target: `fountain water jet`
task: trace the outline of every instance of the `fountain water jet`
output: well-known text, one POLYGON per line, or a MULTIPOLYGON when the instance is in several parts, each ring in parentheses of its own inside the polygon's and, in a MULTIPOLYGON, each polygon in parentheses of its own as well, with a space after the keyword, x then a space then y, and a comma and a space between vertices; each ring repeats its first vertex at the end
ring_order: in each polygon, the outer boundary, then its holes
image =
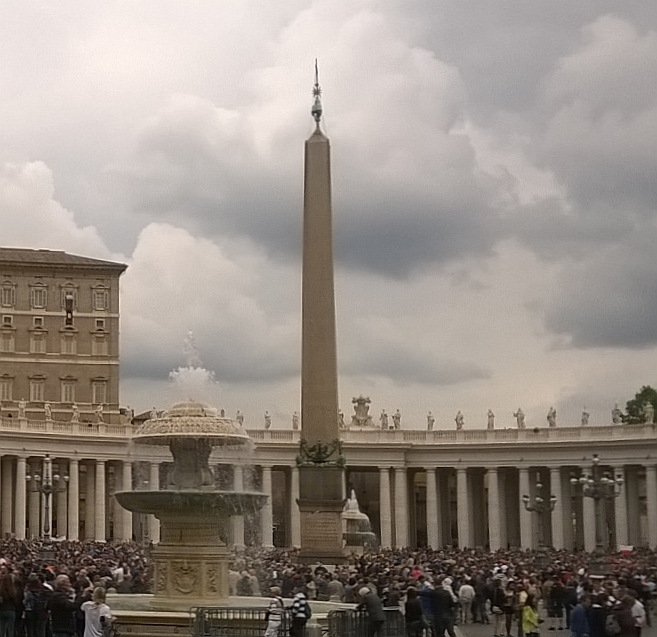
POLYGON ((173 464, 169 482, 165 490, 125 491, 114 494, 120 505, 133 512, 155 515, 161 521, 161 540, 153 552, 155 588, 151 606, 155 609, 186 610, 193 606, 214 605, 228 598, 228 549, 221 539, 230 516, 242 514, 245 509, 256 510, 266 504, 267 496, 256 492, 215 490, 213 473, 209 461, 213 447, 248 449, 253 442, 238 423, 229 418, 217 416, 216 410, 203 403, 188 401, 176 403, 161 416, 146 421, 135 432, 133 439, 137 444, 168 445, 173 457, 173 464))

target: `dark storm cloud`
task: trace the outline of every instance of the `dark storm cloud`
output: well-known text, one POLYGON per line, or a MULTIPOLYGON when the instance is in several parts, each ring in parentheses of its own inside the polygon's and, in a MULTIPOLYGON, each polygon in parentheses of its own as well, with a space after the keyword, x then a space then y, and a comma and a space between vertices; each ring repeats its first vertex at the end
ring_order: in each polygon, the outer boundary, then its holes
POLYGON ((346 362, 341 371, 348 375, 361 376, 380 376, 396 382, 429 384, 445 386, 475 380, 491 378, 491 371, 469 362, 461 362, 446 360, 436 356, 432 358, 430 352, 426 351, 415 352, 411 347, 408 348, 387 344, 376 348, 368 348, 358 352, 346 362))
POLYGON ((620 246, 600 251, 597 255, 568 269, 561 279, 556 293, 552 295, 551 302, 545 313, 546 326, 555 333, 567 337, 572 346, 581 348, 600 347, 643 348, 657 345, 657 252, 655 248, 657 234, 653 228, 646 228, 644 233, 629 240, 620 246))

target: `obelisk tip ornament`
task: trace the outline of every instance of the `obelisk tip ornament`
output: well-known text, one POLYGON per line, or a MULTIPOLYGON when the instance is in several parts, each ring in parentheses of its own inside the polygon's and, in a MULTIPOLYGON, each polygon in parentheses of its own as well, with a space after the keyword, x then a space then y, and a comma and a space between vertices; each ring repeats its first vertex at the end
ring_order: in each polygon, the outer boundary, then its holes
POLYGON ((344 459, 339 438, 337 380, 336 331, 333 263, 330 146, 329 139, 319 130, 322 113, 321 92, 316 61, 311 114, 316 124, 315 130, 305 144, 302 298, 302 351, 301 426, 302 436, 297 463, 300 473, 298 501, 301 521, 301 556, 304 561, 331 563, 344 561, 341 514, 344 503, 343 488, 344 459))
POLYGON ((315 81, 313 89, 313 94, 314 100, 311 113, 316 123, 317 130, 319 128, 323 110, 321 100, 321 94, 322 92, 319 84, 318 63, 316 58, 315 61, 315 81))

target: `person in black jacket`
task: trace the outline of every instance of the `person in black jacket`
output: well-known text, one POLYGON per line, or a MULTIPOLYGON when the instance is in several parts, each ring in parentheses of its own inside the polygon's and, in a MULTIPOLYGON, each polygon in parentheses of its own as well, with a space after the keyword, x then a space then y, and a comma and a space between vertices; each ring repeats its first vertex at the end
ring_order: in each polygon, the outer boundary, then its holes
POLYGON ((54 589, 49 602, 51 622, 52 637, 70 637, 75 634, 76 630, 75 607, 75 595, 69 579, 67 575, 58 575, 54 582, 54 589))
POLYGON ((450 635, 453 633, 454 615, 454 610, 456 603, 449 592, 441 586, 442 582, 437 580, 435 589, 429 589, 421 590, 418 594, 422 597, 428 597, 431 601, 431 609, 433 617, 432 633, 437 637, 443 637, 446 629, 450 635))
POLYGON ((383 630, 385 623, 385 616, 381 599, 367 587, 362 587, 359 592, 361 600, 356 609, 357 610, 365 609, 368 617, 368 637, 374 637, 382 635, 383 630))
POLYGON ((423 616, 423 611, 422 606, 417 594, 417 590, 412 586, 407 589, 407 599, 405 603, 405 620, 407 637, 421 637, 425 626, 423 616))
POLYGON ((5 572, 0 576, 0 637, 13 637, 16 618, 16 612, 19 605, 19 592, 16 588, 15 582, 12 574, 5 572))

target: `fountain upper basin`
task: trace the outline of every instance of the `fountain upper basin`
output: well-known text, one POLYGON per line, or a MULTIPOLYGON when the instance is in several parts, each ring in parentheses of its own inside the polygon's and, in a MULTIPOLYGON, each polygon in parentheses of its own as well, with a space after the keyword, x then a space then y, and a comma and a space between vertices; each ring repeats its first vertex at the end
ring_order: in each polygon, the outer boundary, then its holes
POLYGON ((169 490, 151 491, 128 491, 118 492, 114 495, 121 506, 133 512, 158 515, 166 511, 172 511, 184 515, 186 510, 192 513, 206 511, 227 516, 240 515, 249 510, 257 510, 266 504, 268 497, 262 493, 249 492, 184 490, 169 490))

